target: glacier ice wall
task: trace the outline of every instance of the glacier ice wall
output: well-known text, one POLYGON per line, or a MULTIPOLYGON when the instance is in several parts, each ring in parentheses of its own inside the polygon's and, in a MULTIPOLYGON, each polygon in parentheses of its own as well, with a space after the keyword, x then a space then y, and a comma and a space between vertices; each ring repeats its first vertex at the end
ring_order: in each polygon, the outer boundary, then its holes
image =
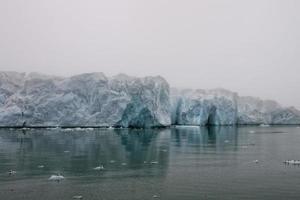
POLYGON ((37 126, 111 126, 134 127, 145 127, 166 126, 170 125, 169 108, 169 85, 163 78, 159 77, 134 78, 122 74, 109 78, 102 73, 97 73, 83 74, 66 78, 41 75, 33 73, 29 74, 22 73, 0 72, 0 126, 14 126, 21 125, 26 121, 26 125, 37 126))
POLYGON ((172 89, 171 102, 171 108, 172 112, 171 114, 172 124, 183 125, 232 125, 236 124, 237 116, 237 94, 224 90, 184 90, 180 91, 176 89, 172 89))
POLYGON ((153 77, 137 78, 121 74, 111 77, 107 77, 102 73, 88 73, 65 78, 34 73, 0 72, 0 126, 20 126, 25 123, 29 126, 106 126, 129 127, 157 127, 173 125, 210 125, 261 124, 300 124, 300 112, 293 107, 285 108, 274 101, 260 99, 252 97, 240 97, 235 93, 224 89, 204 90, 189 90, 169 89, 168 83, 161 77, 153 77))
POLYGON ((267 100, 262 100, 258 98, 250 97, 241 97, 230 91, 222 89, 206 90, 185 90, 171 89, 171 120, 173 125, 233 125, 237 124, 244 125, 275 124, 300 124, 300 112, 296 109, 292 107, 288 108, 284 108, 275 101, 267 100))
POLYGON ((277 102, 269 100, 262 100, 258 98, 250 97, 238 97, 238 116, 237 123, 240 124, 250 125, 253 124, 278 124, 276 125, 285 124, 289 124, 291 125, 296 124, 300 124, 300 112, 292 107, 285 108, 278 104, 277 102))

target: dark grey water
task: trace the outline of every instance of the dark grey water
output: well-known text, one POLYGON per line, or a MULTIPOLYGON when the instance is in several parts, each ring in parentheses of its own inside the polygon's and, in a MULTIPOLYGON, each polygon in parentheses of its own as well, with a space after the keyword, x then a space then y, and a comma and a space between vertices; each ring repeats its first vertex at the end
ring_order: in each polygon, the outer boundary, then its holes
POLYGON ((273 199, 300 199, 300 167, 282 164, 285 159, 300 159, 300 129, 296 127, 216 127, 210 128, 186 127, 157 130, 108 130, 103 129, 79 131, 43 130, 30 130, 26 131, 4 129, 0 130, 0 199, 11 200, 49 200, 63 200, 72 199, 76 195, 81 195, 84 199, 95 200, 101 199, 105 200, 164 199, 172 200, 199 199, 273 199), (66 179, 60 182, 54 182, 47 180, 54 173, 61 173, 66 179), (11 169, 16 170, 16 174, 10 177, 7 172, 11 169), (104 170, 99 171, 92 169, 103 164, 104 170), (259 159, 259 164, 253 161, 259 159), (38 165, 45 165, 39 169, 38 165))

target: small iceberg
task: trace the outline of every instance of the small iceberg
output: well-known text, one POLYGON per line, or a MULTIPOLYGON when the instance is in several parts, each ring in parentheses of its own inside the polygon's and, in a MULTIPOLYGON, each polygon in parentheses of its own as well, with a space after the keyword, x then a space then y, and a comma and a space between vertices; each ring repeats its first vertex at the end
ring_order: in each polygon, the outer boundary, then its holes
POLYGON ((152 161, 151 164, 158 164, 158 161, 152 161))
POLYGON ((125 166, 127 165, 127 163, 123 163, 120 165, 125 166))
POLYGON ((110 163, 115 163, 115 160, 110 160, 110 163))
POLYGON ((300 160, 287 160, 283 162, 286 164, 299 165, 300 165, 300 160))
POLYGON ((153 195, 153 198, 160 198, 159 195, 153 195))
POLYGON ((57 181, 58 182, 65 179, 64 176, 63 176, 59 174, 57 175, 51 175, 49 179, 47 180, 53 181, 57 181))
POLYGON ((16 174, 16 171, 12 170, 9 170, 8 174, 11 176, 16 174))
POLYGON ((252 162, 256 163, 259 163, 259 160, 255 160, 252 162))
POLYGON ((103 165, 99 165, 101 166, 98 166, 92 169, 97 170, 104 170, 104 166, 103 165))
POLYGON ((254 130, 250 130, 249 133, 255 133, 255 131, 254 130))
POLYGON ((37 167, 41 169, 42 168, 44 168, 44 165, 38 165, 37 167))
POLYGON ((73 199, 83 199, 83 196, 79 195, 75 195, 74 197, 73 195, 73 199))

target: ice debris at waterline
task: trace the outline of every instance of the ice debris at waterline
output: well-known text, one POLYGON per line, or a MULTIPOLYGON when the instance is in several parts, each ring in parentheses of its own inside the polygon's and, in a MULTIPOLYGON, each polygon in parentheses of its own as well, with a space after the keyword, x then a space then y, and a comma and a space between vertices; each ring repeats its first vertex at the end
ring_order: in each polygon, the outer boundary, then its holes
POLYGON ((10 170, 8 173, 10 176, 15 175, 17 172, 13 170, 10 170))
POLYGON ((286 164, 299 165, 300 165, 300 160, 287 160, 283 162, 286 164))
MULTIPOLYGON (((161 76, 138 78, 122 74, 108 78, 102 73, 92 73, 82 74, 70 77, 63 77, 51 76, 34 73, 0 72, 0 126, 29 126, 102 127, 135 127, 139 128, 162 127, 173 125, 223 125, 246 124, 264 125, 281 124, 300 124, 300 112, 293 107, 285 108, 273 101, 266 101, 251 97, 241 97, 236 93, 222 89, 206 90, 186 90, 170 89, 169 85, 161 76)), ((64 131, 74 131, 88 130, 83 128, 64 129, 64 131)))
POLYGON ((83 199, 83 196, 79 195, 75 195, 74 197, 73 195, 73 199, 83 199))
POLYGON ((54 181, 58 181, 58 182, 65 179, 64 176, 60 175, 51 175, 49 179, 47 180, 54 181))
POLYGON ((97 170, 104 170, 104 166, 103 165, 99 165, 101 166, 98 166, 92 169, 97 170))
POLYGON ((270 125, 266 124, 261 124, 258 126, 263 127, 270 127, 270 125))

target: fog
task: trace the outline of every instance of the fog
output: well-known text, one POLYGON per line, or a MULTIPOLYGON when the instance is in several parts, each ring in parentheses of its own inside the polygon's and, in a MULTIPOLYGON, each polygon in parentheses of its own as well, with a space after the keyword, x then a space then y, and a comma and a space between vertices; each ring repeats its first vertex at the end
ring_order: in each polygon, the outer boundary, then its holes
POLYGON ((137 76, 162 75, 173 87, 188 88, 201 88, 205 89, 221 87, 237 92, 242 95, 258 96, 264 99, 274 99, 287 106, 293 105, 300 109, 300 12, 300 1, 296 0, 155 0, 148 1, 142 0, 35 0, 0 0, 0 70, 5 70, 25 72, 38 72, 65 76, 89 72, 103 72, 109 76, 121 73, 137 76))

